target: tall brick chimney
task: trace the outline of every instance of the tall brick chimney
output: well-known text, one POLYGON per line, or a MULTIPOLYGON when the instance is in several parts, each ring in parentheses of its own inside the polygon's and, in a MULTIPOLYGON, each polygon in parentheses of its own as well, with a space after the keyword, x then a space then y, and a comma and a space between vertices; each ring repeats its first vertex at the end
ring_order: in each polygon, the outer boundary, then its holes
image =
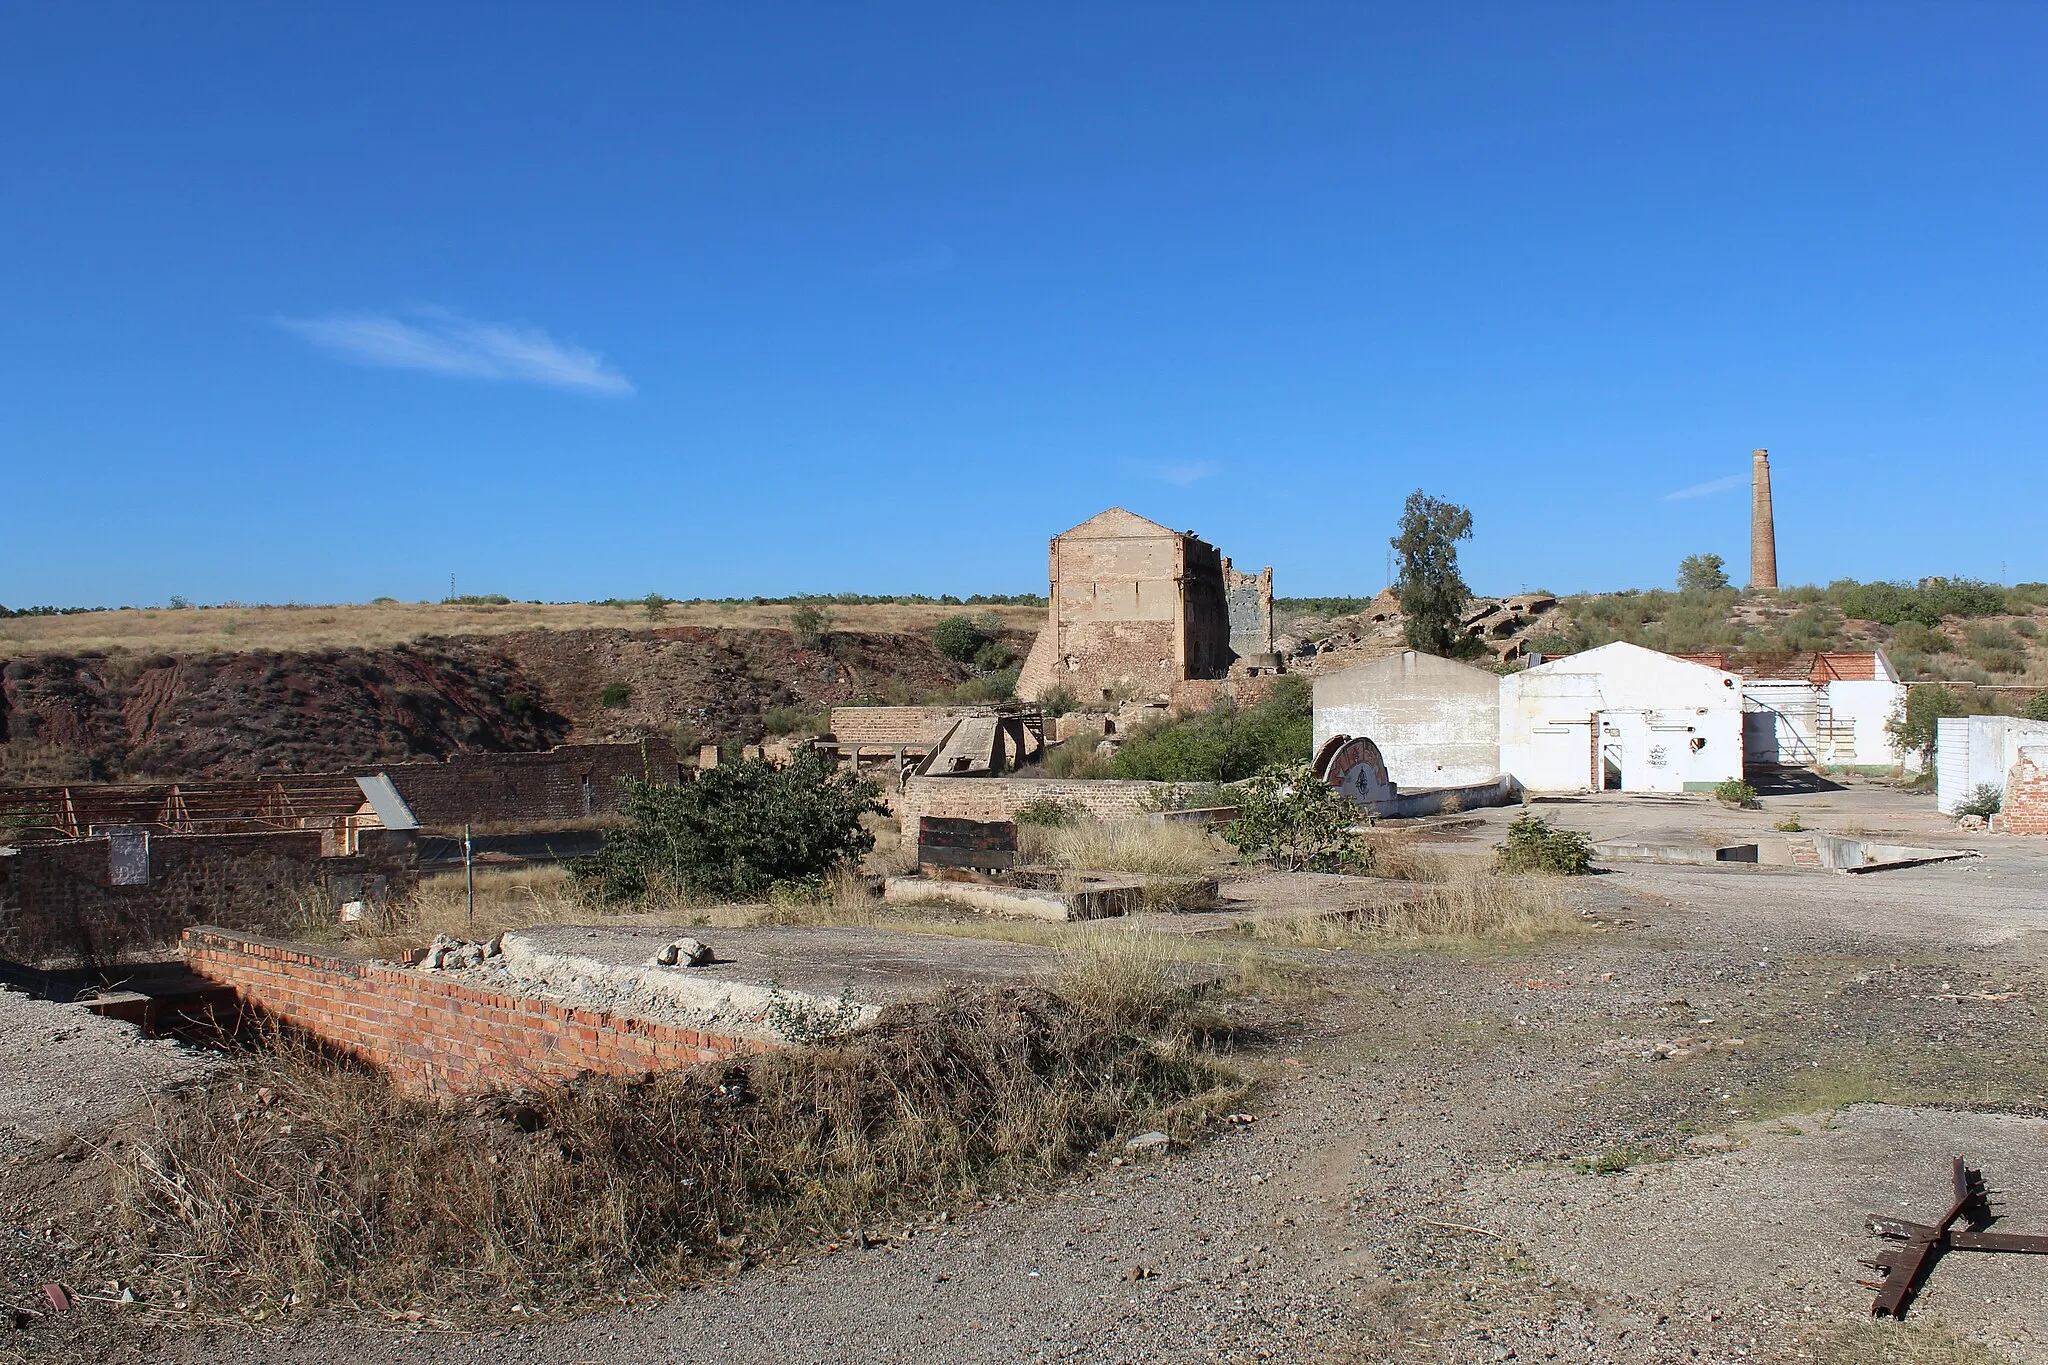
POLYGON ((1752 537, 1749 588, 1753 591, 1776 593, 1778 587, 1770 474, 1767 449, 1753 450, 1753 484, 1752 537))

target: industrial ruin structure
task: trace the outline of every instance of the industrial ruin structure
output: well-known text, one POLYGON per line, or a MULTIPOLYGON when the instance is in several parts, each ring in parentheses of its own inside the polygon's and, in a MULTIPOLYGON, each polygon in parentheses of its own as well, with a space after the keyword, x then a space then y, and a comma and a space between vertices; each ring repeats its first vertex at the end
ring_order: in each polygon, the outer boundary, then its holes
POLYGON ((1778 588, 1772 497, 1768 450, 1756 448, 1753 452, 1752 491, 1752 527, 1749 587, 1753 592, 1776 593, 1778 588))
POLYGON ((1039 701, 1056 686, 1087 702, 1168 698, 1177 683, 1271 671, 1279 666, 1273 640, 1271 567, 1256 574, 1239 573, 1218 550, 1191 532, 1177 532, 1120 508, 1111 508, 1050 540, 1048 619, 1024 664, 1017 688, 1019 697, 1039 701))

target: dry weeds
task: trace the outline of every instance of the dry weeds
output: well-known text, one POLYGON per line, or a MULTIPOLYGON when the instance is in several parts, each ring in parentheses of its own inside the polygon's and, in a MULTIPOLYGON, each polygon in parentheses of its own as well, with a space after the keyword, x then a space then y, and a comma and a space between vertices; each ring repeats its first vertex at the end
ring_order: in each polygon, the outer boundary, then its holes
MULTIPOLYGON (((530 629, 646 629, 689 625, 737 628, 787 628, 788 606, 669 605, 662 621, 649 621, 640 608, 581 604, 451 604, 395 602, 325 606, 206 607, 185 609, 135 608, 61 616, 11 618, 0 622, 0 637, 14 652, 102 650, 196 654, 262 649, 291 650, 348 647, 377 648, 432 636, 501 634, 530 629)), ((939 605, 833 606, 834 630, 878 633, 924 631, 963 609, 939 605)), ((1034 630, 1044 623, 1043 607, 975 607, 974 612, 990 612, 1014 629, 1034 630)))
POLYGON ((1121 988, 1073 1000, 1022 987, 889 1006, 874 1027, 844 1042, 667 1074, 639 1084, 599 1078, 559 1090, 492 1096, 456 1106, 400 1095, 379 1078, 284 1041, 244 1060, 235 1079, 158 1106, 152 1130, 119 1172, 117 1204, 135 1241, 126 1275, 151 1299, 255 1317, 319 1308, 464 1319, 519 1306, 550 1315, 655 1294, 710 1271, 888 1219, 938 1211, 980 1190, 1014 1187, 1061 1172, 1141 1124, 1189 1131, 1238 1094, 1232 1079, 1198 1051, 1128 1027, 1121 988))
POLYGON ((1585 925, 1585 918, 1574 909, 1568 889, 1553 878, 1531 875, 1501 874, 1479 866, 1444 870, 1442 879, 1418 884, 1411 895, 1370 912, 1338 917, 1269 918, 1253 922, 1250 933, 1260 940, 1317 947, 1361 946, 1392 941, 1457 944, 1526 943, 1585 925))

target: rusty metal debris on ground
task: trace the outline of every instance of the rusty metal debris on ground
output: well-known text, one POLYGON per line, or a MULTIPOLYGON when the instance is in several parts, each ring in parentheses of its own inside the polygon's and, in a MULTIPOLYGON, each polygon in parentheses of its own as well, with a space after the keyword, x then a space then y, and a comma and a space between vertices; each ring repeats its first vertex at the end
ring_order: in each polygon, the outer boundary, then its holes
POLYGON ((1952 1161, 1953 1201, 1938 1224, 1924 1224, 1884 1215, 1871 1214, 1866 1225, 1875 1235, 1904 1243, 1884 1250, 1861 1263, 1880 1273, 1878 1279, 1858 1282, 1878 1292, 1872 1306, 1872 1316, 1899 1319, 1940 1256, 1949 1250, 2048 1254, 2048 1236, 1984 1231, 1996 1217, 1981 1171, 1968 1167, 1960 1155, 1952 1161))

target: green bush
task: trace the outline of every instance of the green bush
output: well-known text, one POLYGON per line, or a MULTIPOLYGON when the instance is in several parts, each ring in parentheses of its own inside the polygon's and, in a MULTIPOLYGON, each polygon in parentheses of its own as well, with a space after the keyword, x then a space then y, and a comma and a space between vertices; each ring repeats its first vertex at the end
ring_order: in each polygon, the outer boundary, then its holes
POLYGON ((1262 773, 1237 788, 1238 817, 1222 828, 1223 837, 1236 848, 1242 862, 1267 863, 1286 871, 1369 872, 1371 855, 1351 829, 1371 818, 1346 797, 1312 775, 1306 762, 1262 773))
POLYGON ((1243 710, 1226 704, 1200 715, 1149 724, 1127 738, 1112 762, 1117 777, 1154 781, 1229 782, 1245 779, 1272 767, 1308 762, 1312 745, 1312 693, 1307 679, 1284 675, 1263 701, 1243 710))
POLYGON ((1049 798, 1037 798, 1018 806, 1013 815, 1014 822, 1020 825, 1032 825, 1049 828, 1062 828, 1072 826, 1078 821, 1080 813, 1071 805, 1049 798))
POLYGON ((764 731, 771 735, 807 734, 811 735, 827 733, 830 726, 829 712, 809 709, 799 706, 774 706, 766 709, 763 714, 764 731))
POLYGON ((2024 718, 2040 721, 2048 721, 2048 691, 2034 693, 2022 707, 2021 714, 2024 718))
POLYGON ((1846 578, 1828 585, 1827 598, 1849 616, 1895 626, 1909 620, 1933 627, 1946 617, 1972 617, 1995 614, 2007 609, 2007 592, 1997 585, 1969 579, 1931 577, 1914 584, 1895 582, 1860 583, 1846 578))
POLYGON ((964 614, 945 618, 933 629, 932 640, 935 649, 945 657, 961 663, 971 662, 982 649, 992 642, 992 636, 976 618, 964 614))
POLYGON ((601 692, 600 701, 603 707, 609 709, 618 709, 626 707, 630 702, 632 690, 628 684, 615 681, 605 685, 601 692))
POLYGON ((804 649, 815 649, 822 644, 834 620, 833 613, 806 601, 796 606, 787 615, 788 624, 797 644, 804 649))
POLYGON ((673 787, 628 780, 621 810, 627 824, 609 833, 599 854, 570 864, 575 878, 603 904, 629 901, 661 888, 720 899, 761 896, 777 884, 819 878, 871 851, 875 838, 859 823, 862 813, 881 811, 878 785, 837 770, 814 749, 804 749, 786 766, 763 759, 747 759, 702 771, 693 782, 673 787))
POLYGON ((1013 660, 1013 655, 1007 646, 998 640, 990 640, 976 651, 973 657, 973 666, 990 671, 999 671, 1009 666, 1013 660))
POLYGON ((1057 718, 1077 709, 1077 699, 1071 689, 1062 684, 1056 684, 1041 693, 1038 703, 1043 715, 1050 718, 1057 718))
POLYGON ((1540 872, 1558 875, 1586 875, 1592 870, 1593 852, 1590 840, 1582 832, 1554 826, 1539 816, 1526 813, 1510 824, 1505 841, 1496 848, 1496 866, 1500 871, 1514 873, 1540 872))
POLYGON ((1897 626, 1893 633, 1891 643, 1895 651, 1907 654, 1932 655, 1952 650, 1954 645, 1947 635, 1936 629, 1916 621, 1906 621, 1897 626))
POLYGON ((1069 740, 1049 748, 1042 765, 1045 775, 1051 778, 1097 780, 1114 776, 1111 760, 1099 752, 1095 742, 1083 737, 1069 740))
POLYGON ((659 621, 665 619, 669 600, 657 592, 651 592, 642 599, 643 609, 647 619, 651 621, 659 621))
POLYGON ((1760 808, 1759 794, 1750 784, 1740 779, 1727 779, 1716 785, 1713 795, 1718 801, 1748 809, 1760 808))
POLYGON ((1931 756, 1935 747, 1938 719, 1970 715, 1972 710, 1962 696, 1948 687, 1936 684, 1912 687, 1886 724, 1887 734, 1901 750, 1931 756))
POLYGON ((1979 785, 1968 798, 1956 804, 1953 813, 1957 816, 1972 815, 1987 818, 2001 811, 2003 791, 1997 786, 1989 783, 1979 785))

